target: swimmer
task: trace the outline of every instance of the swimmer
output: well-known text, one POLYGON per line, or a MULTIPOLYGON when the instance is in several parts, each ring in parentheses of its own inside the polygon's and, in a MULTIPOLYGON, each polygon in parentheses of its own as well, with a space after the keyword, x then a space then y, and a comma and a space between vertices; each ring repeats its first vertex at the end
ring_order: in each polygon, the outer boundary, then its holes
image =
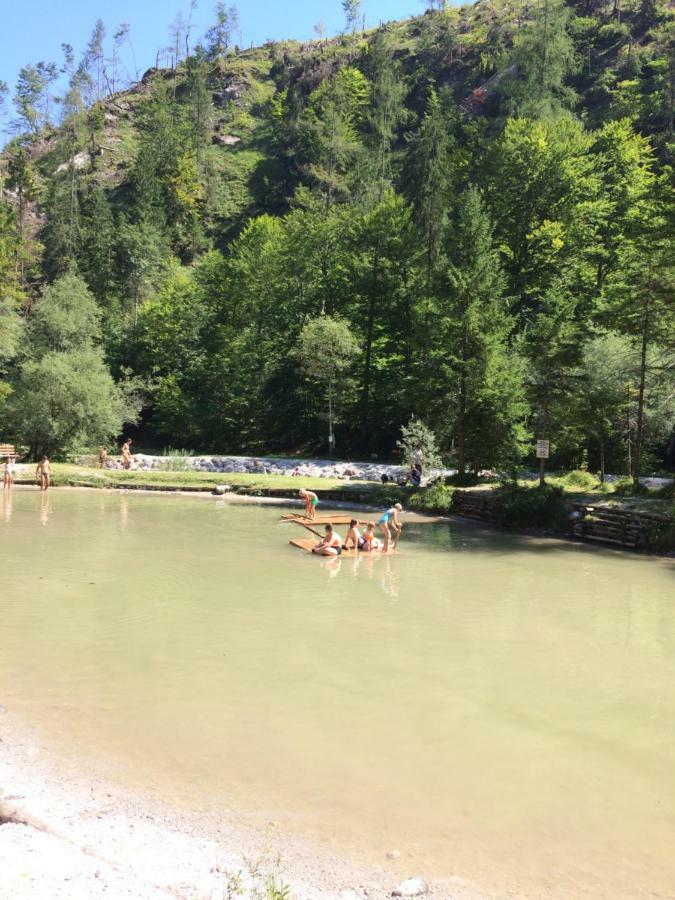
POLYGON ((402 526, 398 517, 399 513, 402 512, 402 505, 397 503, 384 512, 378 521, 384 535, 384 541, 383 552, 388 552, 391 539, 390 525, 394 528, 395 534, 393 545, 393 549, 396 549, 402 526))
POLYGON ((313 553, 325 556, 339 556, 342 552, 342 541, 339 535, 333 529, 332 525, 328 524, 325 527, 325 535, 317 545, 312 550, 313 553))
POLYGON ((361 549, 363 539, 358 528, 358 521, 355 519, 351 519, 349 530, 348 530, 343 548, 344 550, 353 549, 361 549))
POLYGON ((14 478, 14 464, 12 458, 8 456, 5 460, 3 467, 3 488, 10 488, 13 486, 14 478))
POLYGON ((361 551, 368 552, 380 549, 380 541, 375 535, 375 522, 369 522, 366 529, 363 534, 362 539, 362 543, 360 547, 361 551))
POLYGON ((36 478, 40 486, 40 491, 46 491, 50 486, 51 472, 51 468, 49 460, 47 456, 43 456, 36 468, 36 478))
POLYGON ((318 497, 314 492, 303 489, 299 489, 298 496, 305 501, 305 517, 312 520, 316 517, 316 508, 318 504, 318 497))

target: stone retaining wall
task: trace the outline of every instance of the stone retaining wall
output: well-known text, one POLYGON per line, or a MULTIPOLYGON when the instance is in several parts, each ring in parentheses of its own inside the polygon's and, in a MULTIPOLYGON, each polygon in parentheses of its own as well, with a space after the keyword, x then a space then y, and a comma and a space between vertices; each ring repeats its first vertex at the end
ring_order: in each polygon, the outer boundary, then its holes
MULTIPOLYGON (((675 549, 653 546, 653 535, 655 530, 675 529, 675 521, 669 516, 606 505, 571 503, 566 505, 570 513, 568 534, 579 539, 613 544, 632 549, 675 549)), ((451 513, 484 522, 490 525, 497 525, 496 499, 490 491, 455 490, 451 505, 451 513)))

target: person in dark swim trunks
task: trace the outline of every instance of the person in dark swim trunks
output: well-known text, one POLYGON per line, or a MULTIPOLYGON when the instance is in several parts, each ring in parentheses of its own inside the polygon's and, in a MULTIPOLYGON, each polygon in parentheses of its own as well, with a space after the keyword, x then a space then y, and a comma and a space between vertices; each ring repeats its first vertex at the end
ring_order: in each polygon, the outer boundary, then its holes
POLYGON ((313 553, 325 556, 339 556, 342 552, 342 539, 333 529, 332 525, 328 524, 325 527, 325 535, 317 545, 312 550, 313 553))
POLYGON ((358 520, 352 518, 350 525, 343 547, 343 549, 350 549, 350 544, 352 549, 362 549, 363 539, 358 528, 358 520))

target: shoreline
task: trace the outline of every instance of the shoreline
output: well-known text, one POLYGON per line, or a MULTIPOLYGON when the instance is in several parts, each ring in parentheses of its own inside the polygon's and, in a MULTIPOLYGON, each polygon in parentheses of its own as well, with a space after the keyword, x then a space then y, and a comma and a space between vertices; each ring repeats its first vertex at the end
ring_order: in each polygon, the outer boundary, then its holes
MULTIPOLYGON (((385 900, 405 878, 424 878, 424 873, 415 871, 415 859, 405 860, 396 850, 379 864, 345 858, 300 836, 280 832, 275 822, 253 826, 231 810, 199 812, 180 809, 164 801, 120 785, 115 776, 107 773, 105 762, 91 759, 76 761, 60 759, 58 753, 44 746, 36 731, 12 722, 9 710, 0 719, 0 898, 38 898, 49 896, 51 900, 106 897, 152 900, 169 897, 203 900, 238 897, 269 900, 385 900)), ((459 878, 427 880, 429 894, 441 900, 499 900, 500 895, 477 892, 459 878)))

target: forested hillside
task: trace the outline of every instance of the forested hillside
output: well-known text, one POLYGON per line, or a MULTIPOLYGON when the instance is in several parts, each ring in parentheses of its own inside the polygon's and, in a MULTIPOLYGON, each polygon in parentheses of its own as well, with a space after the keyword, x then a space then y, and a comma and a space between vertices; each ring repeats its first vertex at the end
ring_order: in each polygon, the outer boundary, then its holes
POLYGON ((107 43, 100 22, 81 62, 66 48, 67 92, 53 97, 57 65, 42 62, 24 67, 17 86, 4 91, 18 130, 0 162, 0 439, 13 438, 33 452, 64 453, 106 440, 136 422, 143 444, 228 451, 327 450, 329 406, 337 455, 388 454, 411 415, 424 419, 461 469, 511 465, 528 459, 535 438, 550 437, 558 464, 644 473, 673 465, 675 409, 672 165, 675 97, 675 25, 671 9, 652 1, 479 0, 474 6, 429 9, 424 15, 360 34, 353 2, 345 35, 302 45, 288 42, 242 51, 231 43, 232 10, 218 5, 213 26, 198 44, 177 33, 170 67, 149 70, 136 85, 120 92, 114 61, 121 33, 107 43))

